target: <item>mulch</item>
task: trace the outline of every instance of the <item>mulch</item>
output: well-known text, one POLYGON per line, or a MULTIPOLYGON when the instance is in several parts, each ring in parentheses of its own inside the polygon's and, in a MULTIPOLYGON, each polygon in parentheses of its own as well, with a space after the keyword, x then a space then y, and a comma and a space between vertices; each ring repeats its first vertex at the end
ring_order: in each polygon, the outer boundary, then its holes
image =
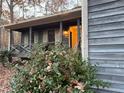
POLYGON ((10 80, 12 76, 13 72, 12 70, 8 68, 3 66, 3 65, 0 64, 0 93, 9 93, 9 92, 11 89, 10 84, 10 80))

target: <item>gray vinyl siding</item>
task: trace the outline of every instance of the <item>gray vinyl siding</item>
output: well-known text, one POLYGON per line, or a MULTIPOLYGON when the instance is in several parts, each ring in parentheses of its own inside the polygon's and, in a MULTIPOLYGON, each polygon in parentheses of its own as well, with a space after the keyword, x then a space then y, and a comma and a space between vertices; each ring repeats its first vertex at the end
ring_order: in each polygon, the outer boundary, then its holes
POLYGON ((124 93, 124 0, 88 0, 88 16, 89 14, 88 21, 88 31, 89 55, 89 61, 93 64, 97 64, 98 73, 98 78, 108 82, 112 85, 111 86, 110 88, 102 89, 97 90, 97 93, 124 93))

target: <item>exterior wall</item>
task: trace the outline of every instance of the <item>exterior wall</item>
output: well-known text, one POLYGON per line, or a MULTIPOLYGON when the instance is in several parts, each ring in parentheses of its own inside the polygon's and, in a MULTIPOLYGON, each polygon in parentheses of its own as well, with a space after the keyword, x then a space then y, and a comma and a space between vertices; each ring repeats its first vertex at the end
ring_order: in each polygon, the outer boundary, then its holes
MULTIPOLYGON (((39 39, 41 39, 40 42, 43 43, 47 43, 48 41, 48 30, 45 30, 41 32, 39 31, 35 31, 31 34, 34 34, 34 43, 39 43, 39 39), (40 36, 41 36, 41 37, 40 38, 40 36)), ((55 29, 55 42, 61 42, 62 38, 61 31, 60 33, 59 29, 55 29)), ((29 40, 29 36, 28 32, 26 33, 22 33, 22 42, 24 45, 28 45, 29 40)))
MULTIPOLYGON (((77 35, 78 35, 77 31, 77 27, 75 26, 69 29, 72 33, 73 31, 73 34, 72 38, 73 36, 72 40, 73 42, 72 41, 73 45, 72 45, 74 48, 77 43, 78 39, 77 35)), ((61 42, 62 40, 62 35, 63 33, 59 30, 61 29, 54 28, 56 29, 52 29, 56 31, 54 31, 55 33, 55 43, 61 42)), ((40 40, 44 43, 48 42, 48 31, 50 30, 46 30, 42 31, 41 35, 42 33, 42 36, 41 36, 43 40, 40 40)), ((38 31, 34 31, 34 43, 38 43, 39 41, 39 35, 40 33, 38 31)))
MULTIPOLYGON (((33 40, 32 44, 35 43, 47 43, 48 41, 48 33, 49 29, 45 29, 47 30, 39 31, 33 31, 32 34, 32 42, 33 40)), ((72 32, 72 47, 75 48, 77 47, 78 41, 78 35, 77 26, 72 26, 72 28, 71 26, 69 30, 68 33, 69 31, 69 36, 70 36, 70 32, 72 32)), ((59 28, 54 28, 53 30, 55 33, 55 43, 63 42, 62 41, 63 36, 63 32, 61 32, 59 28)), ((21 36, 22 34, 21 38, 22 36, 21 41, 22 39, 21 43, 25 45, 25 46, 29 44, 29 32, 27 31, 28 32, 24 31, 26 32, 22 32, 21 36)), ((70 38, 69 40, 70 37, 68 37, 68 41, 70 41, 70 38)), ((67 42, 66 42, 66 43, 70 44, 67 42)))
POLYGON ((35 31, 34 34, 34 43, 38 43, 38 39, 39 41, 38 37, 38 35, 39 37, 38 32, 35 31))
MULTIPOLYGON (((19 44, 21 44, 21 33, 16 31, 13 31, 14 41, 13 43, 16 45, 19 44)), ((7 36, 8 36, 8 35, 7 34, 7 36)))
POLYGON ((43 43, 49 42, 48 41, 48 31, 46 30, 47 31, 43 31, 43 43))
POLYGON ((8 35, 8 31, 3 28, 5 27, 0 27, 0 50, 7 49, 8 47, 8 42, 9 38, 8 35))
POLYGON ((1 46, 0 44, 1 48, 2 49, 6 49, 8 45, 8 35, 7 37, 8 33, 9 32, 5 31, 5 30, 2 26, 1 30, 1 34, 0 32, 1 36, 0 38, 1 42, 1 46))
POLYGON ((29 35, 28 31, 25 33, 23 33, 23 36, 24 40, 23 38, 24 42, 24 46, 30 45, 29 44, 29 35))
MULTIPOLYGON (((3 26, 1 27, 0 28, 0 50, 8 49, 9 51, 10 47, 10 30, 5 29, 3 26)), ((13 31, 14 40, 13 43, 14 44, 16 45, 21 43, 21 33, 13 31)))
POLYGON ((61 42, 62 40, 62 35, 60 34, 62 34, 60 30, 58 29, 56 29, 55 32, 55 42, 58 43, 56 42, 61 42))
MULTIPOLYGON (((54 29, 55 31, 55 42, 61 42, 62 38, 61 31, 60 33, 59 29, 54 29)), ((44 43, 48 42, 48 30, 44 30, 46 31, 43 31, 43 41, 44 43)))
POLYGON ((98 78, 102 79, 109 82, 111 85, 112 86, 108 89, 101 89, 96 92, 99 93, 124 93, 124 0, 88 0, 88 13, 89 15, 88 20, 89 18, 88 25, 88 30, 89 38, 88 36, 89 42, 88 40, 89 44, 89 61, 93 64, 98 64, 98 78))
POLYGON ((43 41, 43 32, 45 31, 34 31, 34 43, 42 43, 43 41))

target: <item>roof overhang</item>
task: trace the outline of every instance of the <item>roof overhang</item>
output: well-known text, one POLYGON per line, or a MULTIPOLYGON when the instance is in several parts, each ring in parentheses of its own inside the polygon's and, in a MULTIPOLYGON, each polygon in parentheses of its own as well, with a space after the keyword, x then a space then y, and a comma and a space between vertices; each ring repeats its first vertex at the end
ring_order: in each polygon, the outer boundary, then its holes
POLYGON ((10 24, 3 26, 7 29, 11 29, 15 30, 16 29, 20 29, 30 27, 34 27, 35 26, 49 24, 63 21, 67 21, 75 19, 81 18, 81 8, 76 8, 78 9, 75 9, 68 11, 60 13, 53 15, 42 17, 40 18, 27 20, 16 23, 10 24))

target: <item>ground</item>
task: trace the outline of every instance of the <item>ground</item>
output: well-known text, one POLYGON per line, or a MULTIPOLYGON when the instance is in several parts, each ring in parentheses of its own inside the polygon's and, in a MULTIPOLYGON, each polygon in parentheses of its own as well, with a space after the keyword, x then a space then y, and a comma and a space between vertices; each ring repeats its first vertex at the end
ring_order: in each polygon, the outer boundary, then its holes
POLYGON ((5 67, 0 64, 0 93, 8 93, 9 92, 11 88, 10 89, 10 84, 9 84, 12 74, 12 70, 8 69, 10 68, 5 67))

